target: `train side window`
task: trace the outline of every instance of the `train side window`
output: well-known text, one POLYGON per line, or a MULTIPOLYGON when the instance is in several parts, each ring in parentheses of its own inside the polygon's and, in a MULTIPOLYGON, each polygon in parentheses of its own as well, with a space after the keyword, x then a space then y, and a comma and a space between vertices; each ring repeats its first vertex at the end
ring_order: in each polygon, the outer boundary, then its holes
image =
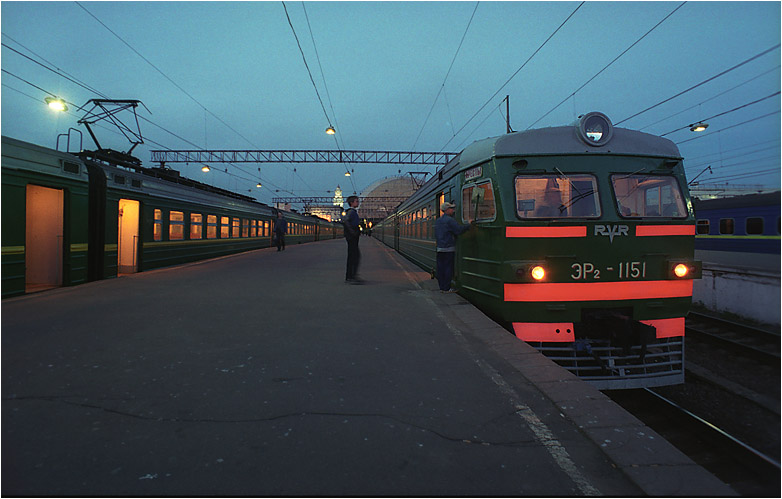
POLYGON ((600 206, 597 191, 597 181, 594 176, 585 174, 575 174, 567 176, 550 174, 552 175, 524 175, 516 177, 515 186, 517 216, 522 219, 543 218, 573 218, 578 217, 595 218, 601 215, 600 206))
POLYGON ((169 240, 184 240, 184 216, 183 212, 177 211, 169 211, 169 240))
POLYGON ((162 241, 162 211, 159 209, 154 209, 154 214, 153 241, 162 241))
POLYGON ((249 236, 252 237, 256 237, 257 233, 257 222, 255 219, 251 220, 250 221, 250 232, 249 236))
POLYGON ((263 237, 264 236, 266 237, 269 236, 270 230, 270 222, 268 221, 264 221, 263 237))
POLYGON ((764 230, 764 222, 763 218, 759 217, 748 217, 745 223, 746 235, 756 235, 763 234, 764 230))
POLYGON ((237 218, 232 218, 232 226, 231 237, 234 238, 239 238, 240 236, 240 220, 237 218))
POLYGON ((190 239, 202 239, 202 232, 203 218, 201 214, 191 213, 190 218, 190 239))
POLYGON ((735 224, 734 219, 730 218, 724 218, 720 220, 720 234, 734 234, 735 224))
POLYGON ((220 237, 223 238, 229 238, 230 234, 229 217, 227 217, 223 216, 222 218, 221 216, 220 229, 220 237))
POLYGON ((217 216, 213 215, 207 215, 207 239, 213 239, 217 238, 218 227, 217 220, 217 216))
POLYGON ((462 189, 462 219, 464 222, 481 221, 493 221, 496 217, 496 209, 493 190, 491 181, 481 183, 469 186, 462 189))
POLYGON ((247 219, 241 219, 241 237, 245 237, 243 238, 249 237, 249 220, 247 219))
POLYGON ((697 220, 696 225, 697 234, 709 234, 710 230, 710 221, 707 219, 699 219, 701 220, 697 220))

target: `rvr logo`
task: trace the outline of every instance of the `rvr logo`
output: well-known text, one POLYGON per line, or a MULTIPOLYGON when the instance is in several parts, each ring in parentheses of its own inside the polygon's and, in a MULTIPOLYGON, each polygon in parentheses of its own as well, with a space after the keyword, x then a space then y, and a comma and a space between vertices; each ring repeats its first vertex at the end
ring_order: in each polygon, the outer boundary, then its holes
POLYGON ((608 236, 612 244, 614 236, 617 236, 621 235, 628 236, 629 227, 626 225, 594 225, 594 235, 599 235, 608 236))

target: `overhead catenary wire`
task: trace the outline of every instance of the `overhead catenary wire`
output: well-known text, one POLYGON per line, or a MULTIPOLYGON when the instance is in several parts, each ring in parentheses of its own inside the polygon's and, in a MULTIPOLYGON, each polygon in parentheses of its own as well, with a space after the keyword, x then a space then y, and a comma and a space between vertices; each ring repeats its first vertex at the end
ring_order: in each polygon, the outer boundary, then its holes
MULTIPOLYGON (((85 7, 78 1, 75 3, 132 51, 181 91, 200 107, 241 138, 254 147, 259 148, 253 142, 232 127, 221 118, 202 104, 192 95, 183 88, 125 40, 110 28, 95 15, 85 7)), ((305 179, 301 179, 303 183, 309 187, 304 180, 305 179)), ((237 168, 239 166, 231 165, 237 168)), ((286 167, 287 170, 291 169, 286 167)))
POLYGON ((445 84, 449 76, 471 25, 480 2, 476 2, 475 7, 468 22, 461 39, 452 59, 442 83, 420 130, 410 150, 414 150, 422 134, 438 100, 445 87, 445 84))
POLYGON ((726 74, 735 70, 742 66, 759 58, 780 47, 781 43, 774 46, 736 65, 713 76, 676 94, 641 111, 636 113, 629 117, 615 123, 615 125, 618 125, 636 117, 672 100, 726 74))
POLYGON ((582 1, 570 14, 529 57, 499 88, 465 123, 443 146, 440 150, 441 153, 460 132, 493 100, 513 79, 562 28, 576 13, 584 4, 586 1, 582 1))
POLYGON ((688 2, 685 1, 680 4, 654 26, 645 33, 594 75, 577 89, 537 120, 527 127, 527 131, 543 119, 582 89, 596 78, 608 68, 640 42, 653 31, 662 24, 688 2))
MULTIPOLYGON (((701 119, 696 121, 696 123, 702 123, 715 118, 723 116, 728 114, 745 108, 776 96, 780 95, 780 91, 779 91, 767 96, 745 104, 734 108, 728 111, 723 112, 712 116, 701 119)), ((687 125, 660 135, 662 137, 681 130, 687 129, 691 127, 691 125, 687 125)))

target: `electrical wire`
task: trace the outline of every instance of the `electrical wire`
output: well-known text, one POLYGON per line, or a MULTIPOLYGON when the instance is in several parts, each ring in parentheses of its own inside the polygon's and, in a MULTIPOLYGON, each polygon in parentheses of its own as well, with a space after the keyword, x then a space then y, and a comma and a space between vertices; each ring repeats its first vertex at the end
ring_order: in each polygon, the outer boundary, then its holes
POLYGON ((460 132, 489 104, 532 59, 562 28, 575 14, 584 4, 586 1, 582 1, 573 11, 532 54, 500 87, 475 113, 444 145, 440 150, 441 153, 460 132))
MULTIPOLYGON (((142 54, 133 47, 79 2, 74 2, 100 24, 146 62, 153 68, 187 96, 207 113, 211 115, 230 130, 254 147, 260 148, 247 138, 202 104, 194 97, 150 61, 142 54)), ((237 165, 230 164, 242 171, 237 165)), ((306 185, 306 181, 302 178, 302 182, 306 185)), ((285 169, 291 170, 287 165, 285 169)), ((194 146, 202 149, 200 146, 194 146)))
MULTIPOLYGON (((780 90, 770 95, 727 111, 705 118, 696 121, 695 123, 702 123, 707 121, 736 111, 747 107, 766 100, 781 94, 780 90)), ((693 125, 687 125, 665 133, 659 136, 663 137, 678 131, 690 128, 693 125)))
POLYGON ((528 130, 543 119, 582 89, 613 64, 647 36, 687 3, 686 1, 680 4, 660 21, 637 40, 634 42, 615 58, 583 84, 553 108, 533 123, 526 128, 528 130))
POLYGON ((637 113, 614 124, 616 126, 640 115, 663 104, 668 102, 703 85, 732 71, 770 52, 779 48, 782 44, 778 44, 740 63, 689 88, 679 93, 647 108, 637 113))
MULTIPOLYGON (((470 18, 454 55, 445 76, 436 96, 423 124, 415 140, 411 150, 414 151, 430 117, 441 93, 444 91, 445 85, 457 57, 470 27, 480 2, 477 2, 470 18)), ((453 123, 451 119, 451 124, 453 128, 453 123)))

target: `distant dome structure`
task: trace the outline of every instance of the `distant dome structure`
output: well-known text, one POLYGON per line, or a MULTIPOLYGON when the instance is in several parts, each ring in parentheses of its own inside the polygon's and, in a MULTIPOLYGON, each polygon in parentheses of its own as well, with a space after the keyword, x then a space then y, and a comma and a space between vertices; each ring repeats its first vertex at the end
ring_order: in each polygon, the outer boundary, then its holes
POLYGON ((380 220, 385 218, 403 201, 412 195, 418 187, 414 179, 409 176, 393 176, 381 179, 368 186, 361 194, 362 202, 359 208, 359 214, 360 218, 370 220, 380 220))

